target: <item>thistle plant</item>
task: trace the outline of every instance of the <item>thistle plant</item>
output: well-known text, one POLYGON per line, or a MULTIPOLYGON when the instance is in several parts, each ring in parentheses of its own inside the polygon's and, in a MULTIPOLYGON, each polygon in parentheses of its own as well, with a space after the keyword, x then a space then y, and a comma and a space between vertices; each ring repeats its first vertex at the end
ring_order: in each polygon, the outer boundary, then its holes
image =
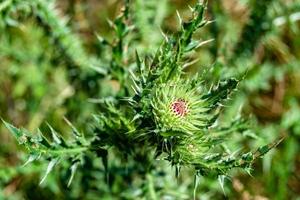
POLYGON ((142 169, 145 174, 151 173, 156 167, 154 163, 156 159, 168 161, 175 169, 177 176, 183 167, 192 167, 196 175, 207 176, 220 176, 227 175, 232 168, 240 168, 250 172, 252 163, 277 145, 279 141, 262 146, 255 150, 243 152, 238 149, 228 149, 226 145, 235 133, 243 135, 250 127, 248 121, 240 117, 231 120, 223 120, 222 113, 226 107, 231 95, 238 92, 238 85, 245 75, 223 79, 213 83, 207 79, 215 68, 207 68, 198 74, 188 76, 187 64, 195 50, 212 41, 213 40, 203 41, 194 38, 194 33, 211 22, 205 17, 206 3, 199 3, 191 9, 191 20, 183 20, 179 15, 180 29, 176 34, 170 36, 163 33, 164 40, 153 56, 140 56, 139 52, 135 52, 133 62, 124 67, 124 41, 132 29, 128 22, 130 19, 128 1, 121 15, 110 24, 115 28, 116 38, 112 44, 99 37, 101 43, 107 45, 112 52, 109 62, 111 69, 107 71, 109 77, 119 82, 121 88, 118 94, 110 99, 102 99, 99 112, 95 111, 91 125, 85 134, 78 131, 72 123, 66 120, 72 131, 73 139, 67 141, 49 125, 51 140, 39 131, 33 134, 26 130, 17 128, 8 123, 4 122, 9 131, 15 136, 20 144, 26 147, 30 155, 27 163, 41 159, 50 160, 43 181, 56 165, 61 162, 67 161, 70 174, 68 185, 70 185, 79 166, 85 162, 85 156, 89 154, 102 158, 104 168, 107 174, 109 170, 108 162, 110 150, 122 160, 131 160, 142 169))

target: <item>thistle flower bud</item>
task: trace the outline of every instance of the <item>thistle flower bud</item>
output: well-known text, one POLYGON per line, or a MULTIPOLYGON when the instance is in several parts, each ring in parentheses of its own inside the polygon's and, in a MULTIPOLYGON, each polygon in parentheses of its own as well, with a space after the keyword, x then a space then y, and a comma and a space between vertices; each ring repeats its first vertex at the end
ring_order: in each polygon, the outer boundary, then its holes
POLYGON ((207 116, 208 107, 204 106, 204 101, 198 93, 196 88, 191 88, 188 84, 184 84, 183 81, 171 82, 162 84, 154 90, 153 96, 151 102, 152 107, 155 121, 158 128, 160 129, 163 136, 173 136, 179 134, 192 134, 199 131, 206 126, 211 116, 207 116))

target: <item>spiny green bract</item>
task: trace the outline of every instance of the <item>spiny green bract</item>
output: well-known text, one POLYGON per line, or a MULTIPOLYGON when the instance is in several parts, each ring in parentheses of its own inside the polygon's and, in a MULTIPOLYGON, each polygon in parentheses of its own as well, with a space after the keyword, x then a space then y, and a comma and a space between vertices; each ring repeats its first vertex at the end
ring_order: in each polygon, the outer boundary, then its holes
POLYGON ((217 118, 218 112, 216 108, 221 106, 221 104, 217 105, 221 100, 226 99, 229 92, 236 87, 238 81, 234 79, 229 79, 220 85, 224 84, 222 88, 218 87, 209 91, 205 91, 201 85, 202 81, 195 85, 189 80, 178 79, 167 83, 163 83, 157 87, 154 88, 151 100, 150 99, 153 110, 154 119, 163 136, 173 136, 183 134, 193 135, 194 134, 201 133, 203 129, 212 126, 217 118), (222 97, 222 92, 226 92, 222 97), (227 93, 227 89, 230 89, 227 93))

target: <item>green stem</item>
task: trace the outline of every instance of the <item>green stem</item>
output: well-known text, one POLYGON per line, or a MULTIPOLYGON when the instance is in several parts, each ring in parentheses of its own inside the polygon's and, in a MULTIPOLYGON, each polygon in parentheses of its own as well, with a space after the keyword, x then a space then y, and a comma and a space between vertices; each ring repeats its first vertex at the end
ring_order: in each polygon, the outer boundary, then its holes
POLYGON ((64 149, 50 150, 46 149, 48 150, 41 150, 41 153, 46 154, 58 155, 65 154, 75 154, 83 152, 88 150, 88 147, 78 147, 76 148, 64 149))
POLYGON ((154 186, 153 179, 152 175, 151 174, 147 174, 146 177, 147 177, 148 185, 148 190, 150 195, 150 199, 155 200, 157 200, 157 198, 154 186))

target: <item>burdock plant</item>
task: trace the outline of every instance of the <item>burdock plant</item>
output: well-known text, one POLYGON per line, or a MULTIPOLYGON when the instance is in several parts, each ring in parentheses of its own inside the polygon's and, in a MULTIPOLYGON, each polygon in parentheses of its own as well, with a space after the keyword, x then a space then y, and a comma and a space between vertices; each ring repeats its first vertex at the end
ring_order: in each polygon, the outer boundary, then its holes
MULTIPOLYGON (((194 168, 195 174, 204 176, 208 175, 219 176, 226 175, 231 168, 241 168, 250 171, 252 162, 266 153, 278 143, 277 142, 263 146, 254 151, 244 152, 226 149, 226 143, 233 138, 232 135, 248 131, 249 127, 248 121, 240 117, 233 119, 229 122, 224 120, 220 117, 231 94, 236 91, 239 83, 242 79, 243 75, 213 82, 208 79, 212 70, 203 70, 199 74, 187 76, 186 67, 189 56, 198 48, 211 41, 202 41, 193 38, 194 33, 199 29, 210 23, 205 17, 206 3, 198 3, 192 10, 191 20, 183 21, 179 15, 180 29, 176 34, 169 36, 163 34, 164 40, 157 51, 151 56, 141 57, 137 51, 135 55, 135 61, 129 69, 122 66, 124 38, 131 29, 127 28, 128 16, 128 4, 120 16, 112 24, 116 31, 118 38, 115 44, 108 45, 112 50, 111 64, 112 68, 107 71, 111 76, 121 84, 120 93, 110 99, 103 99, 100 114, 96 112, 93 116, 95 120, 92 125, 93 129, 87 133, 88 137, 81 133, 66 119, 67 123, 71 126, 74 139, 66 142, 49 124, 53 140, 49 141, 39 130, 36 134, 32 134, 25 130, 17 128, 4 121, 6 126, 22 145, 26 147, 30 154, 28 162, 44 158, 50 160, 47 170, 46 175, 53 169, 55 165, 63 160, 68 160, 71 173, 70 184, 79 165, 83 163, 84 157, 90 153, 102 158, 105 169, 109 171, 108 167, 109 152, 114 151, 121 159, 132 160, 146 174, 156 169, 154 162, 157 158, 168 161, 175 169, 177 176, 181 168, 186 166, 194 168)), ((104 44, 106 41, 101 39, 104 44)))

